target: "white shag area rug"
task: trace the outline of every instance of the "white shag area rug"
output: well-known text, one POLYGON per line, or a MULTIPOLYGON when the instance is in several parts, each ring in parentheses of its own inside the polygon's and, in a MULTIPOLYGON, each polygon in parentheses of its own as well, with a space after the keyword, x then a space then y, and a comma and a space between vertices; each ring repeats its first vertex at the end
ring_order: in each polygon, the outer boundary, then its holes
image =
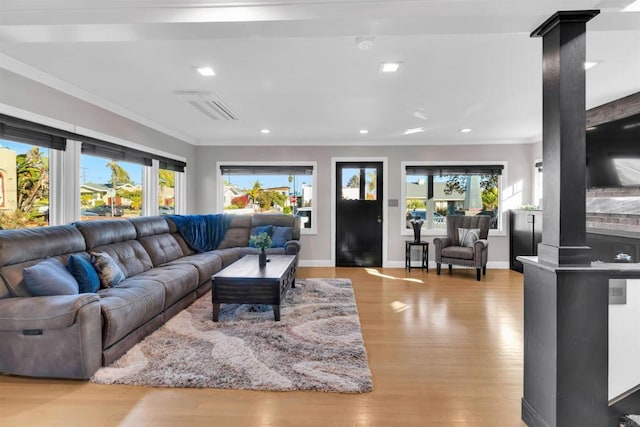
POLYGON ((345 393, 364 393, 372 390, 372 380, 350 279, 298 279, 295 288, 289 290, 281 307, 281 321, 274 322, 272 307, 268 305, 222 304, 218 323, 213 323, 210 291, 131 349, 112 365, 99 369, 89 381, 102 384, 123 384, 156 387, 218 388, 281 391, 308 390, 345 393))

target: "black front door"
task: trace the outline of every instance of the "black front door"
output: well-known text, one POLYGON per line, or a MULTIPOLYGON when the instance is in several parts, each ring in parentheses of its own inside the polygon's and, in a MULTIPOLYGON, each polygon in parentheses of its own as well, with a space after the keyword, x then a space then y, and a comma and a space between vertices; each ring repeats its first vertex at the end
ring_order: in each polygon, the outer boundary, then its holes
POLYGON ((382 162, 336 162, 336 266, 382 267, 382 235, 383 187, 382 162))

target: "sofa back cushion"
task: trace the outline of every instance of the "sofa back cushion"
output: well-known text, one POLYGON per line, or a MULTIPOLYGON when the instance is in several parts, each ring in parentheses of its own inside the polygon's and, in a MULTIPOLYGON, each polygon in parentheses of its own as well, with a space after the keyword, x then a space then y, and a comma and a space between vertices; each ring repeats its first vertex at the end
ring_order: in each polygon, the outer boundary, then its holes
POLYGON ((250 233, 252 215, 231 215, 232 217, 227 229, 225 236, 218 246, 218 249, 222 249, 248 246, 250 233))
POLYGON ((24 287, 23 276, 22 272, 24 268, 32 265, 45 258, 57 256, 84 251, 86 246, 82 234, 74 227, 70 225, 59 226, 39 227, 27 229, 5 230, 0 230, 0 278, 0 298, 5 298, 13 296, 31 296, 30 292, 24 287))
MULTIPOLYGON (((139 217, 130 219, 136 230, 138 240, 149 255, 154 266, 156 266, 170 262, 186 255, 182 247, 171 230, 170 223, 175 226, 173 222, 167 221, 165 217, 159 216, 154 216, 150 217, 139 217)), ((175 233, 179 235, 176 228, 175 233)), ((186 244, 183 239, 184 245, 186 244)))
POLYGON ((149 255, 145 250, 141 243, 136 240, 127 241, 94 247, 91 251, 93 253, 105 252, 110 255, 120 268, 127 278, 144 272, 152 268, 153 264, 149 255))
POLYGON ((136 239, 137 235, 136 229, 130 221, 117 219, 109 219, 107 220, 97 220, 76 222, 74 225, 83 235, 86 243, 86 249, 91 252, 96 248, 102 246, 136 239))
POLYGON ((292 233, 291 240, 300 240, 300 229, 301 221, 300 217, 283 214, 256 214, 251 217, 251 224, 252 234, 255 227, 266 225, 271 225, 277 227, 292 227, 292 233))

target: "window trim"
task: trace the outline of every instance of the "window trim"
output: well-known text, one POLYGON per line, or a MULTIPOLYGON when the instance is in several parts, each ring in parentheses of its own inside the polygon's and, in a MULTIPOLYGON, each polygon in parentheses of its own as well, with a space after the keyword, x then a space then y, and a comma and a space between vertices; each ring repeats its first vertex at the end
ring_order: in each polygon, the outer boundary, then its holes
POLYGON ((311 179, 312 183, 312 208, 314 217, 311 228, 300 228, 301 235, 314 235, 318 233, 317 228, 317 217, 318 213, 317 196, 317 176, 318 170, 316 161, 216 161, 216 178, 217 186, 216 203, 216 212, 223 212, 224 204, 224 178, 221 171, 221 166, 245 166, 249 167, 272 166, 283 166, 312 167, 311 179))
MULTIPOLYGON (((406 186, 407 174, 406 172, 407 166, 412 167, 418 166, 431 167, 441 167, 466 165, 470 167, 477 166, 503 165, 502 173, 498 176, 499 196, 498 219, 498 229, 489 229, 489 236, 506 236, 504 216, 506 211, 504 207, 504 199, 503 194, 508 172, 508 161, 457 161, 401 161, 401 194, 400 205, 401 211, 400 216, 400 228, 402 236, 413 236, 413 231, 406 228, 406 219, 404 214, 404 210, 406 205, 406 186)), ((441 236, 446 234, 446 229, 423 229, 422 234, 428 236, 441 236)))

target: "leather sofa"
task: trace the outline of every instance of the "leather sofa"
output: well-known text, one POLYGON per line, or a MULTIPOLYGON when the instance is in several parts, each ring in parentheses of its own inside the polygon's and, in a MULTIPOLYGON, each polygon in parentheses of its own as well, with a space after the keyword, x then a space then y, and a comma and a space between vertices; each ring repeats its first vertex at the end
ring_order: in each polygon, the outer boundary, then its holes
POLYGON ((224 238, 215 251, 197 253, 185 242, 173 221, 163 216, 84 221, 68 225, 0 231, 0 372, 26 376, 88 379, 100 367, 112 363, 134 345, 210 289, 212 275, 247 254, 256 254, 256 249, 248 246, 250 236, 258 226, 269 225, 292 228, 292 239, 282 247, 267 249, 268 253, 298 255, 300 248, 300 218, 281 214, 233 215, 224 238), (23 270, 47 258, 57 258, 65 264, 68 257, 74 254, 90 257, 89 252, 106 252, 115 260, 125 275, 125 279, 115 286, 88 293, 71 295, 33 296, 24 283, 23 270))

